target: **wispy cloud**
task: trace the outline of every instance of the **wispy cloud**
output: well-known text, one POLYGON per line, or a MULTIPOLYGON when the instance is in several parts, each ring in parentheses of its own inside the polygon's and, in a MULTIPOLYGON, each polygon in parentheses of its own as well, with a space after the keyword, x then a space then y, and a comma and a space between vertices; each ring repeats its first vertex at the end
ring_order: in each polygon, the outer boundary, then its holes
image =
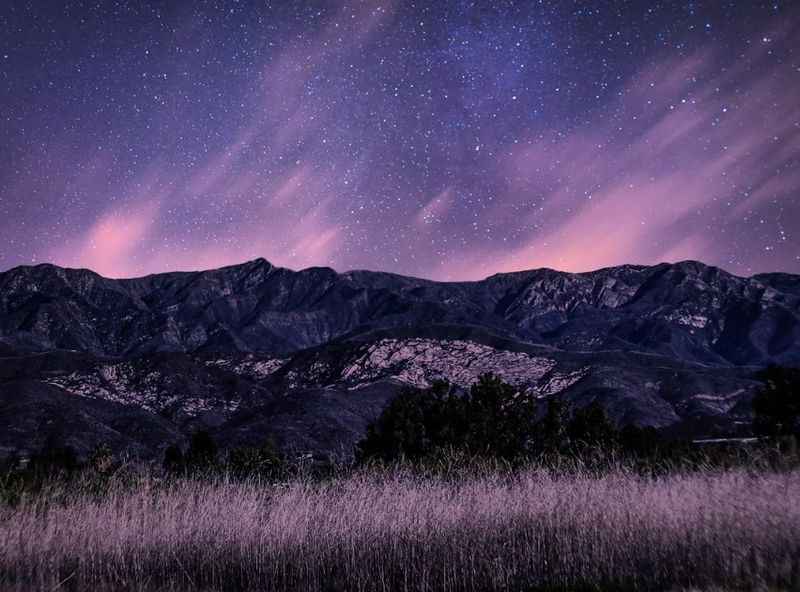
POLYGON ((488 273, 545 266, 578 272, 626 262, 654 263, 696 257, 727 266, 737 266, 731 258, 731 239, 717 245, 711 227, 736 227, 736 221, 768 203, 793 203, 800 195, 800 174, 790 166, 800 152, 800 100, 786 89, 797 88, 798 72, 788 64, 776 62, 767 45, 789 31, 775 32, 727 68, 724 57, 711 52, 665 60, 636 74, 610 108, 619 115, 609 123, 592 125, 564 136, 553 130, 530 139, 523 150, 507 147, 498 165, 509 182, 508 192, 490 215, 502 220, 504 212, 529 211, 523 222, 539 230, 512 247, 490 248, 470 253, 468 264, 442 265, 434 273, 458 277, 479 277, 488 273), (541 203, 541 208, 523 208, 529 202, 541 203), (748 84, 740 84, 747 73, 748 84))
POLYGON ((55 249, 51 260, 60 265, 87 267, 103 275, 114 277, 133 276, 153 267, 154 261, 141 260, 141 247, 157 223, 158 213, 158 202, 152 201, 137 204, 135 208, 117 209, 109 210, 93 223, 81 238, 61 248, 55 249))
MULTIPOLYGON (((315 157, 321 139, 313 134, 321 127, 335 122, 335 114, 325 109, 330 97, 318 97, 306 94, 306 83, 320 71, 359 52, 362 44, 379 33, 379 27, 393 16, 390 2, 346 2, 331 16, 317 34, 301 43, 290 43, 267 62, 251 96, 246 121, 232 135, 231 141, 210 152, 187 171, 160 160, 153 163, 140 175, 97 218, 67 237, 65 244, 50 250, 46 257, 61 264, 90 267, 106 275, 118 277, 174 269, 192 269, 240 262, 246 258, 264 256, 276 263, 296 267, 334 263, 343 232, 335 217, 335 198, 348 187, 342 188, 342 171, 349 171, 348 183, 355 185, 360 163, 344 154, 331 163, 315 157), (191 208, 218 208, 221 212, 208 231, 200 228, 188 229, 181 217, 192 218, 191 208)), ((86 192, 98 193, 108 180, 93 174, 87 181, 86 192)), ((202 30, 186 27, 179 33, 185 37, 202 34, 202 30)), ((75 166, 81 170, 94 170, 93 160, 75 166)))
MULTIPOLYGON (((800 73, 796 59, 776 54, 799 34, 787 24, 753 35, 748 49, 729 56, 712 43, 686 56, 675 51, 640 68, 609 97, 600 98, 577 116, 528 117, 516 86, 534 83, 525 69, 506 67, 492 37, 469 51, 481 60, 443 64, 432 58, 457 59, 450 52, 404 53, 380 44, 402 8, 389 2, 346 2, 321 16, 299 35, 284 35, 258 58, 235 101, 213 102, 204 113, 152 115, 152 146, 143 149, 122 131, 84 153, 73 151, 71 137, 52 142, 45 154, 35 152, 15 161, 15 169, 32 172, 41 161, 67 176, 16 174, 1 189, 7 194, 63 197, 65 204, 38 255, 65 265, 92 267, 112 277, 217 266, 262 256, 279 265, 382 268, 442 279, 475 279, 496 272, 544 266, 577 271, 618 264, 697 258, 743 273, 778 268, 773 254, 781 248, 783 268, 800 245, 793 232, 800 217, 800 73), (769 237, 758 231, 761 218, 774 230, 785 220, 788 232, 769 237), (484 66, 479 87, 469 84, 476 64, 484 66), (206 130, 197 117, 211 115, 221 118, 206 130), (512 72, 496 90, 493 74, 512 72), (507 96, 509 115, 499 110, 507 96)), ((177 44, 200 48, 204 27, 193 19, 174 33, 177 44)), ((184 71, 201 73, 213 50, 180 53, 184 71)), ((11 228, 25 241, 25 230, 11 228)), ((174 82, 182 93, 193 91, 174 82)))

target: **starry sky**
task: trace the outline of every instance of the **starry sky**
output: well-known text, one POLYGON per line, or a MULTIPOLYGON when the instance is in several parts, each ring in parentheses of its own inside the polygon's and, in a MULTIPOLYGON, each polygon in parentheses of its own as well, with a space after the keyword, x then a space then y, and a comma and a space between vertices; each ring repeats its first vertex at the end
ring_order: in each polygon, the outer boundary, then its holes
POLYGON ((800 11, 789 2, 624 2, 296 1, 5 1, 0 5, 0 268, 45 262, 92 269, 111 277, 216 267, 261 257, 286 267, 331 266, 338 270, 374 269, 445 280, 478 279, 497 272, 540 267, 583 271, 611 265, 698 259, 741 275, 770 271, 800 272, 800 11))

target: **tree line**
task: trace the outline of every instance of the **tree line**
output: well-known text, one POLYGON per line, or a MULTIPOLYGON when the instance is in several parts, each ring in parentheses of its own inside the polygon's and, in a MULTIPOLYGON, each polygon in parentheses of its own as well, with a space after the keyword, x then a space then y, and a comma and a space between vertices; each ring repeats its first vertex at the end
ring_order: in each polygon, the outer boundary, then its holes
MULTIPOLYGON (((614 458, 652 466, 730 461, 730 450, 701 450, 685 441, 666 438, 656 428, 614 424, 598 401, 575 409, 558 396, 549 397, 543 413, 537 399, 504 382, 494 374, 482 375, 465 393, 446 381, 438 381, 424 389, 408 387, 402 390, 368 428, 365 436, 356 446, 355 464, 424 463, 443 454, 453 454, 462 458, 498 460, 513 463, 575 459, 585 463, 602 463, 614 458)), ((284 479, 298 472, 298 460, 289 458, 268 438, 259 446, 234 448, 222 453, 209 431, 201 430, 192 434, 186 447, 174 443, 165 449, 161 465, 167 476, 193 476, 223 473, 234 478, 284 479)), ((797 458, 797 442, 800 438, 800 368, 770 367, 756 375, 764 383, 753 400, 753 433, 774 449, 797 458)), ((109 448, 101 444, 82 462, 71 447, 62 445, 50 438, 39 452, 31 456, 23 473, 28 480, 39 481, 54 475, 66 477, 88 469, 99 475, 111 473, 119 466, 109 448)))
MULTIPOLYGON (((656 463, 675 463, 713 461, 715 453, 723 461, 731 455, 729 450, 700 450, 687 441, 669 438, 653 427, 640 427, 633 424, 618 426, 608 416, 601 404, 596 401, 576 409, 557 396, 548 398, 545 413, 541 414, 538 401, 495 376, 488 374, 483 376, 464 394, 447 382, 441 381, 426 389, 407 388, 397 396, 371 426, 357 448, 360 462, 374 460, 385 462, 409 461, 418 462, 449 450, 475 457, 485 457, 510 461, 544 460, 569 458, 590 461, 614 456, 619 459, 656 463)), ((757 374, 764 384, 753 399, 753 433, 769 444, 794 454, 800 433, 800 369, 771 367, 757 374)))

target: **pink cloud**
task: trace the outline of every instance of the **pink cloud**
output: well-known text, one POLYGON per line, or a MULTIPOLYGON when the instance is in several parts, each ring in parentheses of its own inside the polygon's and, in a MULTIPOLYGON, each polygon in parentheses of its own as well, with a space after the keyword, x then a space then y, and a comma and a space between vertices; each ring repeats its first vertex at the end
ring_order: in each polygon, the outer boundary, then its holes
POLYGON ((151 268, 152 262, 142 259, 140 247, 157 223, 158 211, 159 207, 157 202, 147 202, 130 209, 119 209, 108 211, 92 224, 81 239, 65 248, 57 250, 52 257, 54 262, 61 265, 86 267, 108 277, 126 277, 136 275, 151 268))

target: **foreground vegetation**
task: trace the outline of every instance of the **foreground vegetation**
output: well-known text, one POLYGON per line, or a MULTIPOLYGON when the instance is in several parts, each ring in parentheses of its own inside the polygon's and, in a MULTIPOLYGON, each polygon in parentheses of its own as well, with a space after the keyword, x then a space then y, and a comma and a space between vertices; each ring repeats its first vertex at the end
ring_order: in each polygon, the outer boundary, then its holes
POLYGON ((321 482, 299 480, 282 484, 184 479, 163 482, 144 476, 109 484, 101 495, 76 483, 45 496, 34 496, 0 509, 0 580, 6 588, 72 589, 357 590, 457 590, 616 589, 649 590, 696 588, 754 589, 767 586, 791 590, 800 586, 800 472, 754 473, 741 470, 694 472, 654 478, 619 470, 600 475, 577 471, 563 474, 531 469, 514 473, 498 471, 451 474, 448 479, 400 471, 368 471, 321 482))
POLYGON ((532 403, 492 376, 484 377, 464 396, 443 382, 426 391, 410 390, 400 395, 371 427, 359 447, 357 462, 348 466, 311 466, 285 458, 273 445, 220 452, 208 432, 195 433, 188 447, 168 447, 159 467, 121 463, 104 447, 82 461, 69 449, 52 443, 25 465, 0 473, 0 589, 248 590, 561 590, 800 589, 800 462, 796 444, 800 418, 796 371, 772 370, 755 402, 757 442, 747 446, 695 447, 662 439, 654 430, 615 426, 597 404, 573 411, 553 400, 541 416, 532 403))

